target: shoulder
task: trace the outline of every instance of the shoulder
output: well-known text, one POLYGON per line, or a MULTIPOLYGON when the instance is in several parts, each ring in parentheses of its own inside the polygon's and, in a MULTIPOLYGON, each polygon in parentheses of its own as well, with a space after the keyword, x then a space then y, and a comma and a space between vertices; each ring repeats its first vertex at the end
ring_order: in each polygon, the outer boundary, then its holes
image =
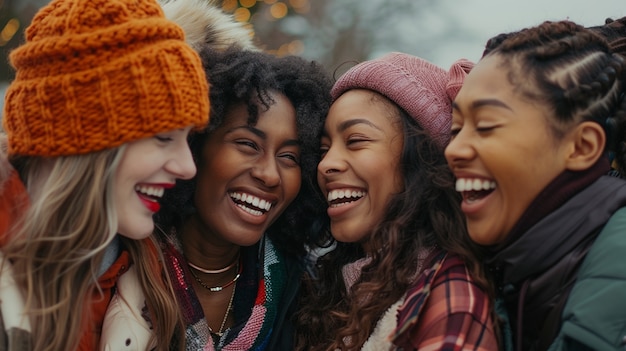
POLYGON ((435 310, 439 310, 438 314, 444 314, 467 313, 472 314, 482 320, 486 318, 489 313, 490 308, 490 299, 487 293, 473 279, 464 261, 458 255, 448 254, 442 263, 442 267, 433 282, 431 295, 429 303, 429 307, 435 310))
POLYGON ((25 333, 27 336, 31 329, 29 319, 25 317, 24 312, 25 308, 25 304, 23 296, 16 283, 12 265, 4 259, 4 255, 0 251, 0 322, 3 326, 1 332, 6 332, 15 336, 20 336, 25 333))
MULTIPOLYGON (((15 223, 18 217, 22 215, 28 206, 29 200, 26 189, 17 172, 11 168, 3 170, 7 172, 0 181, 0 246, 4 246, 4 245, 8 239, 6 235, 8 231, 15 223)), ((0 167, 11 167, 8 163, 0 165, 0 167)))
POLYGON ((430 312, 437 311, 436 314, 441 316, 456 313, 468 312, 483 315, 484 311, 489 309, 489 296, 473 279, 464 261, 457 255, 440 251, 432 255, 428 266, 421 272, 416 281, 407 291, 405 303, 400 309, 399 320, 401 324, 411 316, 415 317, 423 312, 424 307, 427 303, 429 309, 433 308, 430 312))
POLYGON ((623 268, 623 260, 626 250, 626 208, 622 208, 613 215, 602 230, 592 245, 580 268, 576 282, 571 291, 563 312, 561 330, 556 342, 576 342, 595 349, 606 349, 622 347, 621 342, 625 336, 623 332, 626 328, 626 301, 623 297, 626 290, 626 272, 623 268))
POLYGON ((613 278, 626 279, 626 272, 616 263, 621 262, 626 251, 626 219, 626 206, 615 212, 610 218, 593 243, 581 267, 579 274, 579 280, 600 273, 607 278, 613 278))
POLYGON ((608 238, 622 242, 626 243, 626 237, 618 233, 626 229, 626 206, 619 209, 611 216, 602 230, 600 236, 597 238, 606 240, 608 238))
POLYGON ((486 350, 497 344, 493 327, 493 320, 491 312, 491 301, 488 294, 478 285, 473 280, 464 262, 460 257, 450 254, 446 254, 437 258, 431 267, 423 271, 422 276, 434 272, 430 279, 423 281, 419 278, 417 285, 419 290, 407 295, 407 299, 398 316, 398 326, 393 336, 395 345, 409 345, 435 349, 446 349, 447 342, 452 340, 463 345, 462 349, 470 348, 478 350, 486 350), (412 306, 411 310, 406 310, 408 306, 412 306))
POLYGON ((153 344, 153 330, 150 322, 146 320, 146 315, 145 311, 147 310, 145 299, 136 270, 136 266, 131 266, 127 271, 119 277, 116 291, 108 305, 102 326, 101 345, 102 349, 120 350, 125 349, 124 345, 132 345, 137 349, 150 349, 157 346, 153 344))

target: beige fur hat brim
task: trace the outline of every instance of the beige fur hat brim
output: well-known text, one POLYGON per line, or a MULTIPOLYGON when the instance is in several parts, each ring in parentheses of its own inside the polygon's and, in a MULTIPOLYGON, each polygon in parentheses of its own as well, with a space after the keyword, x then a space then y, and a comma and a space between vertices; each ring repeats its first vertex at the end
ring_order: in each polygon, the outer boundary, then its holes
POLYGON ((232 15, 224 12, 215 0, 158 0, 167 18, 182 27, 185 33, 187 43, 198 51, 208 46, 215 50, 224 50, 234 45, 246 50, 261 51, 254 43, 253 32, 245 27, 243 23, 236 21, 232 15))

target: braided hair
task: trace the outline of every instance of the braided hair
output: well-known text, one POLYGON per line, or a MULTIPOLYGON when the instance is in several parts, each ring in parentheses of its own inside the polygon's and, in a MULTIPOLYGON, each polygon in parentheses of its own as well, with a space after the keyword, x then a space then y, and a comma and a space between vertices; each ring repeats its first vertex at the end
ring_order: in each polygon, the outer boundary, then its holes
POLYGON ((610 19, 612 18, 607 18, 604 25, 598 26, 589 27, 589 29, 594 31, 602 36, 607 40, 612 51, 619 54, 626 56, 626 17, 623 17, 616 20, 610 19))
POLYGON ((595 31, 569 21, 551 22, 547 21, 536 27, 529 28, 510 34, 503 34, 493 38, 486 45, 484 56, 498 55, 508 67, 516 67, 509 76, 511 83, 519 87, 521 93, 528 98, 543 104, 551 109, 553 118, 549 121, 555 136, 560 137, 570 128, 585 121, 593 121, 603 126, 607 139, 605 151, 614 155, 618 170, 622 175, 626 169, 625 144, 626 140, 626 101, 624 92, 626 88, 626 57, 614 52, 606 38, 595 31))

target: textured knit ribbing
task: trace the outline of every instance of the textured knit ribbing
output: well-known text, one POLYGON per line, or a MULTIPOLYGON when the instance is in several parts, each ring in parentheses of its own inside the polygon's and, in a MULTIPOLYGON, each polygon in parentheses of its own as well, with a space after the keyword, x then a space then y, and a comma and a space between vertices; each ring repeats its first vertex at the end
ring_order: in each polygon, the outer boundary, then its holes
POLYGON ((209 111, 207 82, 199 57, 184 41, 184 32, 175 24, 165 19, 159 5, 153 0, 54 0, 37 14, 26 32, 26 43, 12 52, 10 56, 12 65, 16 68, 16 78, 6 92, 3 123, 9 137, 9 154, 14 155, 57 156, 89 153, 187 126, 203 127, 207 122, 209 111))
POLYGON ((452 102, 456 96, 463 80, 473 65, 470 61, 462 60, 455 62, 449 72, 419 57, 401 53, 390 53, 378 59, 363 62, 352 68, 339 78, 333 87, 331 93, 334 100, 350 89, 368 89, 383 95, 398 105, 414 118, 418 123, 435 141, 442 149, 449 139, 451 123, 452 102))

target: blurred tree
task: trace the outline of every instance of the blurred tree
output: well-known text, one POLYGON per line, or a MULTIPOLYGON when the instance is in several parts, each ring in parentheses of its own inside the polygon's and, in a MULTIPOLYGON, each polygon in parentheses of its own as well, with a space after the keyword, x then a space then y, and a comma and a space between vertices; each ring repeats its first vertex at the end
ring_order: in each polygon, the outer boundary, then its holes
POLYGON ((24 29, 31 20, 38 10, 47 1, 37 0, 0 0, 0 82, 13 80, 14 74, 14 70, 9 66, 8 55, 12 49, 16 47, 24 41, 24 29))
POLYGON ((280 55, 287 54, 295 54, 320 61, 325 67, 338 76, 355 63, 376 57, 391 51, 401 51, 434 60, 433 53, 436 46, 450 38, 462 41, 466 38, 472 38, 473 34, 462 31, 457 23, 447 20, 445 9, 436 0, 238 0, 223 0, 223 8, 228 12, 232 12, 239 21, 246 22, 253 27, 259 45, 266 50, 280 55))
MULTIPOLYGON (((447 14, 441 3, 434 0, 206 0, 222 6, 225 11, 233 13, 236 19, 249 24, 254 31, 259 45, 264 49, 278 55, 293 54, 320 61, 329 71, 339 75, 355 63, 376 57, 391 51, 402 51, 434 61, 433 50, 453 37, 457 41, 475 37, 474 33, 461 30, 458 24, 446 18, 447 14)), ((7 53, 23 41, 23 31, 39 8, 50 0, 0 0, 0 81, 10 81, 14 74, 8 64, 7 53)))

